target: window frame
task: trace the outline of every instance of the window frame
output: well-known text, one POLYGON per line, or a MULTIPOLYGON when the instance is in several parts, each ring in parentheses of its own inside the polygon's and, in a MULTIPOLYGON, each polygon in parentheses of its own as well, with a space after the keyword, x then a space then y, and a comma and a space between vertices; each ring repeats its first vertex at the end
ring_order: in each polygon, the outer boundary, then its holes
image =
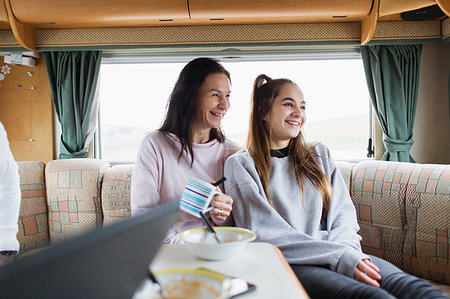
MULTIPOLYGON (((318 60, 361 59, 360 47, 352 45, 337 45, 331 46, 327 45, 319 46, 297 45, 247 46, 226 45, 222 46, 188 47, 173 47, 169 48, 163 47, 144 49, 125 50, 117 49, 104 51, 101 63, 106 64, 181 63, 186 63, 198 57, 209 57, 214 58, 222 62, 267 61, 318 60)), ((101 126, 101 105, 98 106, 97 129, 95 133, 93 141, 94 151, 94 158, 102 159, 101 126)), ((369 121, 368 144, 370 138, 372 141, 372 147, 374 147, 374 127, 373 108, 369 97, 369 121)), ((135 163, 133 161, 121 161, 111 160, 110 164, 115 165, 135 163)), ((363 159, 335 159, 350 162, 357 162, 363 159)), ((374 156, 369 157, 369 146, 367 149, 368 154, 366 159, 373 159, 374 156)))

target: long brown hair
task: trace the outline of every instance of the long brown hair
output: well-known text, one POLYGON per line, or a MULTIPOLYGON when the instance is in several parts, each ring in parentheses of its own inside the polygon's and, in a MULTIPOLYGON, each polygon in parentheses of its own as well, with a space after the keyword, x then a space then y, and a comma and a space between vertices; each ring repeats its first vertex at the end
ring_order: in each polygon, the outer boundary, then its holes
MULTIPOLYGON (((181 145, 180 158, 184 152, 191 154, 191 167, 194 159, 194 156, 192 147, 193 129, 194 120, 198 106, 197 95, 200 87, 208 75, 216 73, 221 73, 226 75, 231 82, 230 74, 222 65, 215 60, 210 58, 198 58, 189 62, 182 70, 167 103, 167 111, 162 125, 159 130, 166 133, 173 133, 179 138, 181 145)), ((210 133, 210 139, 216 139, 220 142, 224 142, 225 137, 220 127, 218 128, 211 128, 210 133)))
MULTIPOLYGON (((279 94, 282 87, 286 84, 292 84, 298 87, 295 83, 288 79, 272 79, 266 75, 262 74, 255 79, 251 102, 252 106, 247 144, 248 151, 254 162, 262 183, 266 197, 271 205, 272 203, 269 197, 269 176, 271 168, 270 143, 270 137, 271 131, 268 122, 263 119, 272 107, 273 101, 279 94)), ((304 197, 304 179, 309 179, 322 195, 324 211, 328 211, 331 203, 331 185, 328 179, 320 168, 316 159, 318 158, 312 151, 312 147, 305 142, 303 130, 296 137, 291 139, 289 143, 289 156, 295 167, 295 173, 297 181, 304 197)))

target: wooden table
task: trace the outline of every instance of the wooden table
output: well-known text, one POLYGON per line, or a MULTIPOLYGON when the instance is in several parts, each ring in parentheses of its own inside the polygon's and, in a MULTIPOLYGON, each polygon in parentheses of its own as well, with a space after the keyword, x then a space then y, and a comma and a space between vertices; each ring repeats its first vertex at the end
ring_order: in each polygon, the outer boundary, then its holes
POLYGON ((282 298, 286 299, 293 298, 309 298, 307 294, 283 256, 279 249, 268 243, 252 242, 247 245, 241 254, 224 261, 210 261, 200 259, 192 255, 186 245, 182 244, 170 245, 166 244, 162 245, 158 254, 152 263, 151 270, 156 271, 171 268, 193 268, 204 267, 230 276, 242 278, 256 285, 256 290, 242 296, 238 297, 244 299, 256 298, 260 299, 269 298, 282 298))

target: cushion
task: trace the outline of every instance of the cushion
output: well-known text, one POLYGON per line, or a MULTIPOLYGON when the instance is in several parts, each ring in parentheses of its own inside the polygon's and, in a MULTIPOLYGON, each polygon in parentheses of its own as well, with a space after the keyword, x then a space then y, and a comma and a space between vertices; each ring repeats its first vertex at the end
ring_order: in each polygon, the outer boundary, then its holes
POLYGON ((21 200, 18 224, 18 231, 17 238, 19 242, 21 254, 34 249, 49 246, 49 237, 48 216, 47 205, 45 197, 44 170, 44 163, 36 161, 26 161, 24 162, 17 162, 20 178, 21 200))
POLYGON ((108 224, 128 218, 131 214, 130 201, 130 193, 132 173, 134 165, 116 165, 106 171, 104 175, 102 189, 102 205, 104 218, 103 219, 104 224, 108 224))
POLYGON ((405 192, 409 178, 416 164, 408 163, 391 162, 381 161, 361 161, 354 167, 352 178, 352 190, 351 195, 357 211, 357 217, 360 227, 359 233, 362 237, 361 243, 364 252, 377 256, 384 259, 403 269, 403 242, 405 235, 405 228, 406 222, 404 210, 405 192))
POLYGON ((450 226, 450 165, 416 164, 409 181, 405 195, 406 221, 406 231, 403 254, 404 269, 410 273, 443 284, 450 284, 449 242, 450 226))
POLYGON ((50 238, 51 242, 62 240, 73 237, 83 232, 102 226, 103 218, 101 207, 101 186, 104 172, 108 169, 110 165, 107 161, 96 159, 65 159, 61 160, 55 160, 48 162, 45 169, 47 200, 49 215, 50 238))

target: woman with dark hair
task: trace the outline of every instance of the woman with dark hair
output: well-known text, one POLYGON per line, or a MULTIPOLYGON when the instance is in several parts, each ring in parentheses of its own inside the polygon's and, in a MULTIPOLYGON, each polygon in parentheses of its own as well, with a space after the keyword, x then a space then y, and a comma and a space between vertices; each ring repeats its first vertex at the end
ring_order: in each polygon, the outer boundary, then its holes
MULTIPOLYGON (((208 182, 213 182, 223 177, 223 166, 226 159, 239 149, 238 145, 226 139, 221 129, 221 123, 223 118, 230 106, 230 94, 231 82, 229 72, 215 60, 207 58, 198 58, 188 63, 181 72, 169 99, 165 119, 160 129, 147 134, 142 141, 138 153, 133 173, 131 188, 131 210, 133 215, 146 211, 168 200, 180 199, 188 179, 192 177, 208 182)), ((222 193, 212 198, 211 205, 215 208, 208 213, 216 225, 233 225, 233 220, 231 216, 232 198, 222 193)), ((166 242, 173 243, 178 242, 177 234, 184 230, 203 225, 201 219, 181 211, 179 219, 168 233, 166 242)))
POLYGON ((407 274, 386 261, 363 253, 360 247, 356 212, 342 176, 336 167, 327 147, 322 144, 306 144, 302 128, 306 120, 306 103, 302 92, 296 84, 287 79, 272 79, 265 75, 261 75, 256 78, 253 89, 251 118, 246 151, 241 151, 231 156, 225 163, 225 189, 229 195, 233 197, 233 216, 237 226, 247 228, 256 232, 258 241, 271 243, 280 249, 310 296, 316 298, 446 298, 444 293, 423 280, 407 274))

